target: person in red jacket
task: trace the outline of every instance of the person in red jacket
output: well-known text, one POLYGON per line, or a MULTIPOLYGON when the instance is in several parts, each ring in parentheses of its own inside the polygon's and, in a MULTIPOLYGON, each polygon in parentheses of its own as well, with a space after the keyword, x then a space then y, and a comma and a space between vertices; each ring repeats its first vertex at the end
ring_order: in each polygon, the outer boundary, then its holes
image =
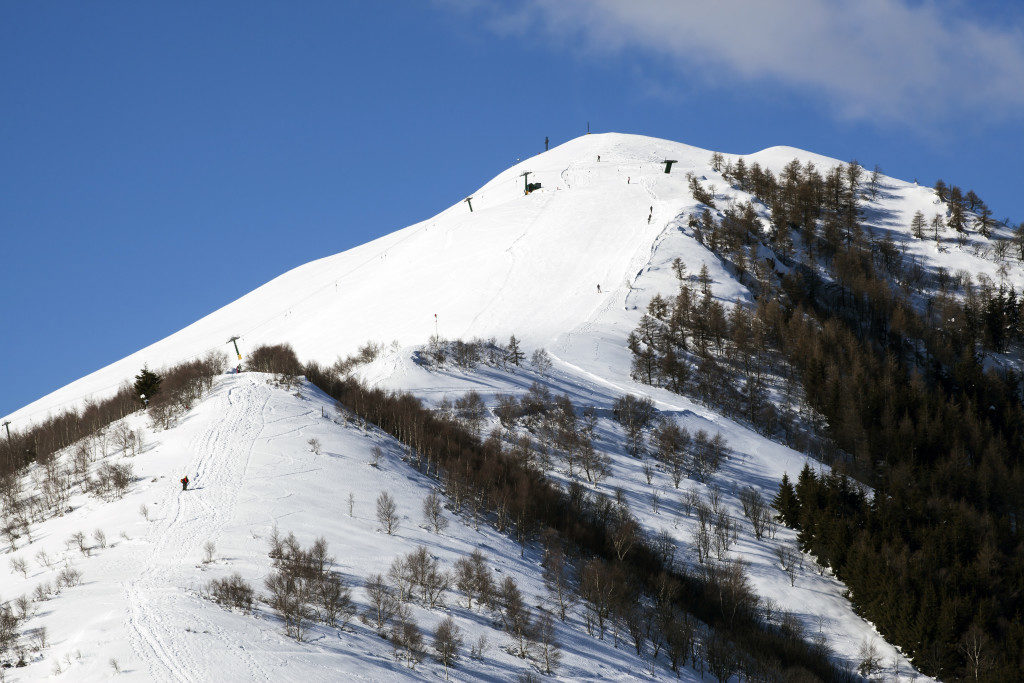
POLYGON ((187 490, 187 488, 189 481, 187 475, 181 479, 182 489, 183 491, 187 490))

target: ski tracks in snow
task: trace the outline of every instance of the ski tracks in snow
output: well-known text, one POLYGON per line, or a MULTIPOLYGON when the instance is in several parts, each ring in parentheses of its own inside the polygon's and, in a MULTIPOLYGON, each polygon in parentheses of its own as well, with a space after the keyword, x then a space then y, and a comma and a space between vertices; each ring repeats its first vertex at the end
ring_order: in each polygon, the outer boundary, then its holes
POLYGON ((184 468, 197 488, 184 492, 175 486, 163 497, 158 507, 165 515, 153 524, 147 537, 152 551, 141 561, 135 577, 123 586, 128 608, 126 630, 134 651, 147 668, 152 680, 197 681, 197 673, 208 669, 196 665, 215 651, 221 666, 248 680, 271 678, 235 636, 202 617, 202 610, 188 609, 184 604, 197 598, 188 591, 205 543, 215 539, 232 517, 254 443, 264 429, 264 409, 270 396, 270 387, 253 380, 234 384, 226 393, 213 396, 216 414, 209 425, 189 444, 190 458, 184 468), (206 639, 213 637, 222 642, 214 648, 206 639), (183 618, 187 613, 190 623, 186 624, 183 618), (237 660, 228 665, 223 659, 237 660))

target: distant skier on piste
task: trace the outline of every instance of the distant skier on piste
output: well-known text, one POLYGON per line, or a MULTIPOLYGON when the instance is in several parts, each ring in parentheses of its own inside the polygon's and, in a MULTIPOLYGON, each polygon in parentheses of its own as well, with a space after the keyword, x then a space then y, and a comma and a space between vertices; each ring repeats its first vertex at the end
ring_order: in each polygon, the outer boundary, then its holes
POLYGON ((187 475, 180 480, 182 485, 182 491, 186 491, 189 483, 189 479, 188 479, 187 475))

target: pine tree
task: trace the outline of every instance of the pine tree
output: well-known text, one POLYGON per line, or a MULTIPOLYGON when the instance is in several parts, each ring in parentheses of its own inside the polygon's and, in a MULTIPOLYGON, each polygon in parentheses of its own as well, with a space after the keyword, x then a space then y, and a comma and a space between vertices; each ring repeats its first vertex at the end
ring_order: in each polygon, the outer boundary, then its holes
POLYGON ((507 358, 509 362, 516 366, 519 366, 525 357, 525 353, 520 348, 520 343, 513 333, 510 337, 507 353, 507 358))
POLYGON ((962 233, 966 231, 966 224, 963 199, 961 189, 956 186, 952 186, 949 192, 949 212, 948 225, 958 232, 962 233))
POLYGON ((940 239, 940 235, 945 227, 945 222, 942 215, 937 213, 933 218, 931 222, 934 238, 937 243, 940 239))
POLYGON ((911 230, 914 237, 920 239, 924 239, 924 230, 926 223, 923 212, 917 211, 914 215, 911 224, 911 230))
POLYGON ((992 211, 986 206, 983 203, 978 210, 978 214, 975 220, 980 234, 986 238, 990 238, 992 234, 992 229, 996 223, 992 216, 992 211))
POLYGON ((882 171, 881 173, 881 168, 876 164, 870 177, 869 186, 869 191, 872 199, 876 199, 882 171))
POLYGON ((786 473, 784 473, 778 494, 773 498, 772 503, 783 523, 791 527, 796 527, 799 518, 800 508, 800 503, 798 499, 794 488, 786 473))
POLYGON ((1021 222, 1014 230, 1013 237, 1012 239, 1014 244, 1019 250, 1019 257, 1021 261, 1024 261, 1024 222, 1021 222))
POLYGON ((158 374, 148 370, 145 366, 135 378, 133 387, 136 394, 143 403, 147 405, 159 391, 159 387, 162 381, 162 377, 158 374))

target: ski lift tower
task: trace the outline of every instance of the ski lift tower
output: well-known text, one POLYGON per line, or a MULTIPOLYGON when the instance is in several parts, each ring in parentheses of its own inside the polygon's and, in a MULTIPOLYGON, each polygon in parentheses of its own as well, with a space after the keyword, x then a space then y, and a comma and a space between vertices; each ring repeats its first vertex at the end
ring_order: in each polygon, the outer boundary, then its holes
POLYGON ((528 195, 530 190, 529 189, 528 176, 532 173, 529 171, 525 171, 519 175, 524 178, 524 195, 528 195))
POLYGON ((231 343, 234 345, 234 349, 237 357, 239 361, 243 359, 242 358, 240 352, 238 348, 237 341, 240 337, 238 336, 233 336, 225 343, 231 343))
POLYGON ((678 161, 676 160, 672 160, 667 159, 663 160, 665 166, 664 174, 670 174, 672 165, 678 161))

